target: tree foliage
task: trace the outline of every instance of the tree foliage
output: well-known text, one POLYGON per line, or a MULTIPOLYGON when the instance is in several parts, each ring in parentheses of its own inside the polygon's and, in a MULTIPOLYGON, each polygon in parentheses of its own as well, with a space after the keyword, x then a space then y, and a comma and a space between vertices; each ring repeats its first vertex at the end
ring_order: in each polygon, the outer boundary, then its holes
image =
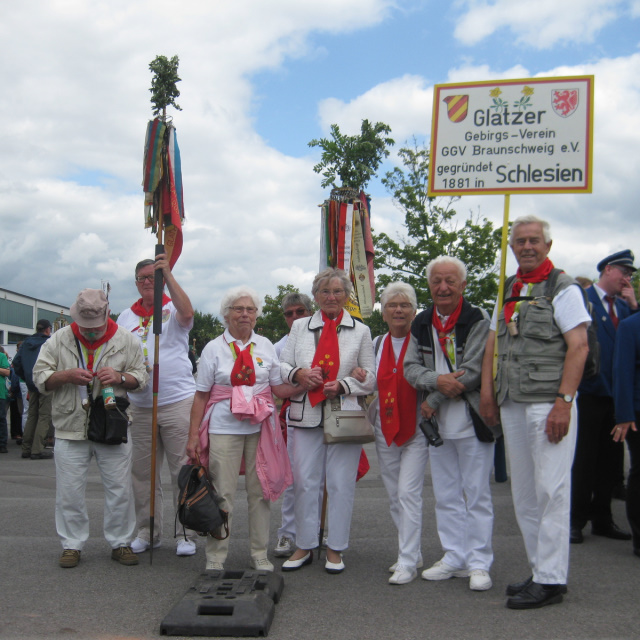
POLYGON ((156 116, 161 112, 165 115, 167 106, 171 105, 178 110, 182 110, 180 106, 174 100, 181 95, 176 85, 181 79, 178 75, 179 58, 175 54, 170 60, 165 56, 158 55, 149 65, 149 68, 154 75, 152 79, 151 88, 148 90, 152 93, 151 101, 153 105, 153 115, 156 116))
POLYGON ((224 327, 222 323, 217 317, 210 313, 203 313, 196 310, 194 313, 194 325, 189 334, 189 342, 190 348, 193 344, 195 338, 195 343, 196 353, 199 355, 208 342, 221 335, 224 331, 224 327))
POLYGON ((313 167, 314 172, 321 173, 324 177, 321 183, 322 188, 331 187, 349 187, 357 190, 364 189, 369 180, 376 175, 377 170, 383 159, 389 155, 388 147, 395 143, 388 135, 392 129, 386 124, 378 122, 372 125, 367 118, 361 122, 361 131, 359 135, 349 136, 342 134, 337 124, 332 124, 330 128, 331 138, 313 139, 308 143, 308 147, 320 147, 323 151, 320 162, 313 167), (335 184, 339 178, 341 185, 335 184))
POLYGON ((441 255, 455 256, 465 263, 468 272, 465 298, 475 304, 488 308, 492 307, 497 291, 498 280, 496 258, 500 245, 501 229, 494 229, 492 223, 485 218, 472 214, 462 223, 452 206, 459 198, 434 199, 427 196, 429 161, 428 148, 419 146, 414 139, 413 147, 400 149, 399 154, 403 165, 387 173, 382 182, 392 197, 394 203, 405 215, 406 236, 395 240, 383 233, 373 236, 376 249, 375 268, 387 271, 377 276, 377 286, 380 290, 390 282, 400 280, 407 282, 415 288, 419 304, 425 306, 432 303, 426 280, 425 269, 430 261, 441 255))
POLYGON ((274 344, 289 332, 288 326, 284 317, 281 305, 285 295, 291 292, 298 293, 299 291, 294 285, 289 284, 285 285, 278 285, 278 292, 275 298, 266 294, 261 316, 257 319, 255 332, 267 338, 274 344))

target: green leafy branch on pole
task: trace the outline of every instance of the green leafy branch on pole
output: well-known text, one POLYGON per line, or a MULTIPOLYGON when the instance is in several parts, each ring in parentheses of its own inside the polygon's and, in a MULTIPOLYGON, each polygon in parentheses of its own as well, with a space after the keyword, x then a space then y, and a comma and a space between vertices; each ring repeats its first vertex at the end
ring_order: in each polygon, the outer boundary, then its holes
POLYGON ((337 124, 332 124, 330 128, 330 138, 314 139, 308 143, 308 147, 320 147, 323 151, 320 162, 313 167, 314 172, 323 174, 324 178, 321 183, 322 187, 348 187, 358 191, 362 190, 375 175, 382 160, 388 156, 390 152, 388 148, 394 144, 394 140, 388 136, 392 129, 386 124, 379 122, 372 125, 368 119, 363 119, 361 126, 361 131, 359 135, 351 136, 344 135, 337 124), (342 184, 337 184, 338 178, 342 184))
POLYGON ((162 111, 162 119, 166 119, 166 107, 171 106, 178 110, 182 110, 180 106, 174 100, 181 95, 176 85, 181 79, 178 75, 179 58, 175 54, 170 60, 165 56, 158 55, 149 65, 149 68, 154 75, 152 81, 150 91, 152 95, 151 100, 153 107, 153 115, 156 116, 162 111))

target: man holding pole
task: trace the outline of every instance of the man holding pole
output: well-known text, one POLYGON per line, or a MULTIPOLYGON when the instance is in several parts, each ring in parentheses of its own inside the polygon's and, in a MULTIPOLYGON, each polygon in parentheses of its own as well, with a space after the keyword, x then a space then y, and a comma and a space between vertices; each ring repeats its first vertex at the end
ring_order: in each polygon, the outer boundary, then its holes
POLYGON ((552 242, 548 223, 534 216, 526 216, 514 220, 509 243, 518 263, 517 276, 506 280, 504 308, 493 318, 483 359, 480 412, 488 426, 497 424, 499 412, 511 463, 513 503, 533 575, 522 582, 507 586, 507 608, 530 609, 561 602, 566 591, 569 555, 570 483, 576 436, 577 411, 574 400, 588 352, 587 329, 591 319, 586 309, 579 285, 569 275, 556 271, 548 257, 552 242), (496 391, 494 395, 493 361, 497 330, 498 357, 496 391))
MULTIPOLYGON (((160 475, 163 458, 166 454, 172 482, 174 510, 177 504, 177 479, 181 467, 186 461, 186 446, 188 437, 190 412, 196 388, 188 355, 188 336, 193 324, 194 312, 189 298, 173 276, 167 256, 162 252, 154 260, 148 259, 137 263, 135 271, 135 282, 141 298, 118 317, 118 324, 128 330, 139 340, 145 365, 150 373, 154 363, 153 332, 154 312, 154 283, 156 276, 164 278, 170 297, 163 293, 161 320, 160 349, 162 365, 159 369, 157 426, 158 432, 156 458, 154 538, 151 542, 150 521, 150 494, 153 390, 150 384, 144 391, 130 394, 132 427, 133 453, 132 471, 137 523, 137 536, 131 545, 135 553, 145 552, 152 545, 159 548, 162 531, 162 490, 160 475)), ((180 557, 196 554, 195 532, 183 530, 179 524, 176 552, 180 557)))

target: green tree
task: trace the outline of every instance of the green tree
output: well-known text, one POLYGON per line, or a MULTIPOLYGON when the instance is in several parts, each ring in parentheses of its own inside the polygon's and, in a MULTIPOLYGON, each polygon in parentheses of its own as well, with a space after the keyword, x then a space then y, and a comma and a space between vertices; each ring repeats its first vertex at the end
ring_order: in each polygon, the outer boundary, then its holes
POLYGON ((383 319, 381 311, 378 309, 374 309, 370 317, 363 319, 364 324, 370 328, 372 338, 385 334, 388 330, 388 326, 383 319))
POLYGON ((163 115, 163 120, 166 116, 166 108, 170 105, 178 110, 182 110, 180 106, 174 100, 181 95, 176 85, 181 79, 178 75, 179 58, 175 54, 170 60, 165 56, 158 55, 149 65, 149 69, 154 73, 151 86, 149 90, 152 94, 151 101, 153 105, 153 115, 156 116, 162 111, 163 115))
POLYGON ((444 254, 456 257, 464 262, 468 270, 465 298, 471 302, 491 309, 497 293, 498 271, 496 256, 500 246, 501 229, 494 229, 492 223, 485 218, 471 214, 461 225, 459 216, 451 206, 460 198, 433 199, 427 196, 429 156, 427 147, 419 147, 415 140, 412 148, 400 148, 399 155, 404 165, 387 173, 382 182, 392 197, 394 203, 405 215, 406 236, 394 240, 384 233, 373 236, 376 249, 375 268, 386 271, 378 275, 376 284, 379 291, 391 281, 401 280, 411 284, 415 288, 419 304, 424 307, 432 302, 427 285, 425 273, 426 265, 433 259, 444 254))
POLYGON ((324 177, 321 183, 322 187, 349 187, 358 191, 364 188, 371 178, 375 176, 378 168, 383 159, 389 155, 388 147, 394 145, 394 140, 387 135, 392 131, 388 125, 378 122, 372 125, 367 118, 361 122, 361 131, 359 135, 349 136, 342 134, 337 124, 332 124, 330 128, 331 138, 314 139, 308 143, 308 147, 320 147, 323 151, 320 162, 313 167, 314 172, 321 173, 324 177), (335 184, 339 177, 341 185, 335 184))
POLYGON ((274 344, 289 332, 288 326, 284 317, 281 305, 285 295, 290 292, 299 293, 299 291, 294 285, 289 284, 285 285, 278 285, 278 294, 274 297, 266 295, 262 311, 262 315, 257 319, 255 332, 269 339, 274 344))
POLYGON ((189 342, 190 348, 193 344, 194 339, 195 341, 196 354, 200 354, 207 343, 220 335, 224 332, 224 327, 222 323, 217 317, 210 313, 205 314, 196 310, 194 313, 194 325, 189 334, 189 342))

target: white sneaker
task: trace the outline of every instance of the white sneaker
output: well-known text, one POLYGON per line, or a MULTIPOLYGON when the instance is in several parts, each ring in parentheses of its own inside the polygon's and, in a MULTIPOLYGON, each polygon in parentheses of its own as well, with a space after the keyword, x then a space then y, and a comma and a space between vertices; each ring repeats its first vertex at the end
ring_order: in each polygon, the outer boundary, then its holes
POLYGON ((422 572, 422 578, 426 580, 445 580, 454 577, 468 577, 469 573, 466 569, 461 569, 450 566, 442 560, 438 561, 431 567, 422 572))
POLYGON ((266 558, 261 558, 259 559, 252 559, 250 563, 253 569, 259 571, 263 571, 274 572, 274 565, 266 558))
POLYGON ((410 569, 402 565, 397 565, 396 569, 392 576, 389 578, 388 582, 391 584, 406 584, 414 580, 417 576, 417 571, 414 569, 410 569))
POLYGON ((208 560, 206 564, 206 570, 209 570, 224 571, 224 567, 222 563, 218 562, 219 561, 208 560))
POLYGON ((278 540, 277 544, 274 550, 274 555, 277 557, 288 557, 292 555, 295 549, 294 541, 290 538, 285 536, 281 536, 278 540))
POLYGON ((196 551, 196 544, 191 540, 180 539, 177 543, 176 548, 176 556, 190 556, 195 555, 196 551))
POLYGON ((478 569, 474 569, 469 572, 470 581, 469 583, 469 587, 471 590, 482 591, 490 589, 492 586, 492 581, 488 572, 484 570, 478 569))
MULTIPOLYGON (((131 544, 130 547, 134 554, 138 554, 148 550, 150 547, 150 543, 147 541, 138 537, 136 537, 131 544)), ((154 542, 153 549, 158 548, 162 545, 161 544, 160 539, 154 542)))
MULTIPOLYGON (((423 560, 421 552, 420 552, 418 557, 418 561, 416 565, 416 569, 419 569, 423 567, 423 560)), ((397 568, 399 563, 397 562, 393 564, 388 569, 390 573, 394 573, 395 572, 397 568)))

